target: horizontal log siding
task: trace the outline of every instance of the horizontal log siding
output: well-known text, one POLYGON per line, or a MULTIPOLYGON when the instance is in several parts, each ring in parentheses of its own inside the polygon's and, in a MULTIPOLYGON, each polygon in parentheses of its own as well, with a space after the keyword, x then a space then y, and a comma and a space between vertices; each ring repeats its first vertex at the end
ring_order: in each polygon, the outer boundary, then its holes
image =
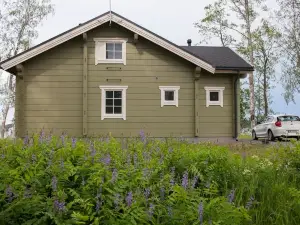
POLYGON ((194 94, 193 85, 193 71, 195 66, 158 46, 140 37, 137 45, 133 44, 133 33, 127 31, 114 25, 112 28, 104 27, 94 30, 88 33, 88 97, 88 119, 89 135, 104 135, 110 132, 117 137, 138 135, 141 130, 153 137, 164 137, 177 136, 194 137, 194 111, 193 98, 194 94), (127 96, 127 119, 107 119, 101 120, 101 94, 100 85, 128 85, 127 96), (95 60, 94 49, 95 43, 92 39, 99 37, 124 37, 129 39, 126 48, 127 56, 126 65, 120 64, 115 65, 111 64, 101 64, 95 65, 95 60), (161 107, 160 91, 159 86, 180 86, 179 95, 179 107, 169 106, 161 107), (107 70, 107 67, 121 68, 118 70, 107 70), (121 82, 116 80, 113 79, 121 79, 121 82))
MULTIPOLYGON (((194 113, 194 82, 193 75, 195 66, 162 48, 140 37, 137 45, 133 44, 133 33, 113 24, 111 28, 105 25, 88 32, 88 136, 95 136, 105 135, 110 132, 114 137, 131 136, 136 136, 142 129, 148 134, 154 137, 168 137, 173 136, 194 137, 195 122, 194 113), (127 120, 117 119, 109 119, 101 120, 101 94, 100 85, 128 85, 127 96, 127 120), (129 39, 127 46, 127 65, 101 64, 95 65, 95 56, 94 51, 95 43, 92 39, 99 37, 125 37, 129 39), (170 106, 160 107, 160 86, 180 86, 179 95, 179 107, 170 106), (107 67, 115 67, 116 71, 107 69, 107 67), (120 83, 113 79, 121 79, 120 83)), ((30 133, 40 131, 40 129, 53 130, 56 135, 66 130, 69 135, 82 136, 82 65, 83 50, 81 37, 77 37, 36 57, 23 64, 26 68, 24 106, 24 129, 30 133)), ((200 107, 199 121, 200 125, 200 137, 232 136, 232 82, 231 75, 210 75, 205 72, 201 74, 199 103, 200 107), (214 106, 206 107, 204 86, 225 86, 224 97, 224 108, 214 106)), ((18 94, 16 95, 16 112, 20 107, 18 94)))
POLYGON ((82 59, 83 55, 82 44, 82 39, 78 37, 52 49, 30 60, 23 65, 26 67, 25 84, 25 88, 26 92, 24 109, 25 129, 30 134, 38 132, 43 128, 47 131, 52 131, 58 135, 65 131, 70 135, 82 136, 82 59))

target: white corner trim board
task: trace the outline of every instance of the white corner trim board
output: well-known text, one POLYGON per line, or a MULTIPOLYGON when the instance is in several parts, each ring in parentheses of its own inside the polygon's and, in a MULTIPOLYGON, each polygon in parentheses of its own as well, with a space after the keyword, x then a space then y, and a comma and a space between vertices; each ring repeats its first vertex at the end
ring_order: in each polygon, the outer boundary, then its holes
POLYGON ((180 86, 159 86, 159 88, 161 91, 161 107, 166 106, 174 106, 178 107, 179 103, 177 102, 179 102, 178 98, 179 94, 178 93, 180 89, 180 86), (170 101, 171 100, 166 100, 165 97, 165 92, 168 91, 174 92, 174 100, 170 101))
POLYGON ((223 102, 224 96, 223 98, 225 87, 204 87, 204 88, 206 91, 206 107, 213 106, 219 106, 223 107, 223 102), (211 101, 210 98, 210 92, 218 92, 218 101, 211 101))
POLYGON ((101 120, 112 118, 120 118, 124 120, 126 120, 126 92, 128 88, 128 86, 108 86, 104 85, 106 86, 99 86, 99 87, 101 90, 101 120), (122 91, 122 113, 120 114, 107 114, 106 111, 106 91, 122 91))
MULTIPOLYGON (((102 16, 89 22, 84 25, 77 28, 71 30, 50 40, 45 42, 39 46, 31 49, 26 52, 8 60, 4 62, 1 66, 5 71, 21 63, 42 53, 71 39, 81 34, 97 27, 109 21, 111 16, 107 13, 102 16)), ((179 47, 162 38, 161 38, 146 30, 129 21, 122 18, 114 13, 112 13, 112 21, 141 36, 166 49, 181 57, 206 70, 212 73, 215 73, 215 68, 211 65, 189 53, 185 51, 179 47)))

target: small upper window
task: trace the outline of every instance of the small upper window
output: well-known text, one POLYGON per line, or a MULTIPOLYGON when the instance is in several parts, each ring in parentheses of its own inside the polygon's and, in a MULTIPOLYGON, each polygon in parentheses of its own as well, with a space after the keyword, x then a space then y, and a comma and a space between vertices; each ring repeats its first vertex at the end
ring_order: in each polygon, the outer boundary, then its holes
POLYGON ((169 105, 173 105, 178 107, 178 92, 180 88, 179 86, 160 86, 159 88, 161 91, 161 107, 169 105))
POLYGON ((115 38, 107 39, 109 38, 96 38, 94 39, 95 43, 95 64, 108 63, 122 63, 126 66, 126 47, 127 39, 115 38))
POLYGON ((102 90, 101 96, 102 94, 101 103, 101 118, 102 120, 106 118, 122 118, 126 121, 126 91, 128 87, 129 86, 100 86, 101 92, 102 90))
POLYGON ((211 105, 217 105, 223 107, 223 92, 225 88, 226 87, 205 87, 206 93, 206 107, 210 106, 211 105))

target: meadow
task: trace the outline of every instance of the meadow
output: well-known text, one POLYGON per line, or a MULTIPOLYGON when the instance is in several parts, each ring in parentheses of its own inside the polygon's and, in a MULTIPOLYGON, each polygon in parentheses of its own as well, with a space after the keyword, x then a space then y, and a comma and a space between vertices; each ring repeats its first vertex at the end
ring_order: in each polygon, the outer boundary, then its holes
POLYGON ((277 146, 264 151, 261 155, 238 153, 230 150, 230 146, 220 146, 208 143, 192 144, 180 139, 151 140, 142 132, 134 138, 118 140, 111 137, 92 139, 77 139, 64 135, 57 137, 42 132, 31 137, 13 140, 4 139, 0 141, 0 224, 111 224, 118 225, 141 224, 204 225, 208 224, 221 225, 300 225, 300 143, 294 142, 288 146, 277 146))

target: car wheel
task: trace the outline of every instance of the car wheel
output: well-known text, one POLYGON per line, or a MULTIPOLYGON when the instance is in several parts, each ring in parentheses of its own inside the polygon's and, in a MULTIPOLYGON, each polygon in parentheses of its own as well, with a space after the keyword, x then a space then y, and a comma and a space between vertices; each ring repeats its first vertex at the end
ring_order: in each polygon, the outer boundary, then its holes
POLYGON ((274 141, 275 139, 273 134, 271 130, 269 130, 268 133, 268 140, 270 141, 274 141))
POLYGON ((252 131, 252 139, 254 140, 258 140, 257 135, 256 137, 256 132, 254 131, 252 131))

